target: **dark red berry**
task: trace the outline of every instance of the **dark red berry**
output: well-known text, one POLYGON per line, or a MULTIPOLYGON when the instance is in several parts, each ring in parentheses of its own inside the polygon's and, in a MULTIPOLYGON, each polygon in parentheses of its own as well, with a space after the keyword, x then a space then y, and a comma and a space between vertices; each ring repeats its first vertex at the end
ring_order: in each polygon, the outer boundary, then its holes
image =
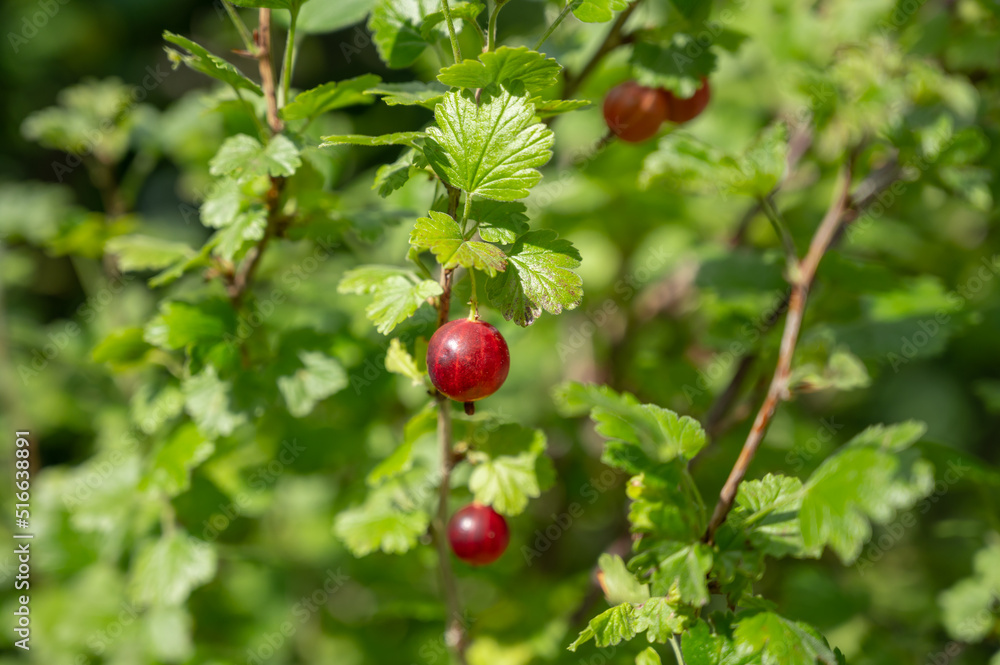
POLYGON ((493 562, 503 554, 509 542, 509 531, 505 518, 490 507, 475 502, 458 510, 452 517, 448 525, 448 535, 450 546, 457 557, 472 565, 485 565, 493 562))
POLYGON ((668 113, 667 100, 662 91, 642 86, 634 81, 628 81, 613 88, 606 96, 603 107, 604 116, 609 129, 620 138, 629 142, 641 142, 655 135, 666 118, 668 113))
POLYGON ((702 78, 702 84, 691 98, 683 99, 679 98, 669 91, 664 91, 668 101, 667 120, 676 123, 683 123, 691 120, 700 115, 709 102, 711 94, 708 79, 702 78))
POLYGON ((451 321, 440 327, 430 339, 427 354, 427 366, 432 383, 443 394, 457 401, 469 403, 489 396, 498 390, 509 373, 510 359, 507 343, 497 329, 486 322, 464 318, 451 321))

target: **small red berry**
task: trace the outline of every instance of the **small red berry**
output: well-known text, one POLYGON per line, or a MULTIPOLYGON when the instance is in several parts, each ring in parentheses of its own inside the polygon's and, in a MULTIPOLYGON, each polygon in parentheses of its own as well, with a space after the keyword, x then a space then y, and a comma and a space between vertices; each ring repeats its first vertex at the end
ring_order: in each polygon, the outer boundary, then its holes
POLYGON ((667 120, 676 123, 683 123, 691 120, 698 116, 706 107, 710 100, 711 93, 709 84, 707 79, 703 78, 701 86, 696 91, 692 97, 685 99, 678 98, 671 91, 664 91, 668 101, 667 120))
POLYGON ((440 392, 454 400, 468 403, 488 397, 499 389, 508 375, 510 364, 509 349, 503 337, 495 327, 485 322, 464 318, 451 321, 440 327, 430 338, 427 353, 427 366, 432 383, 440 392))
POLYGON ((484 565, 494 562, 503 554, 509 543, 509 530, 505 519, 491 507, 476 503, 472 503, 458 510, 452 517, 448 525, 448 537, 451 548, 457 557, 472 565, 484 565))
POLYGON ((641 142, 656 134, 668 114, 668 102, 662 91, 642 86, 634 81, 628 81, 613 88, 606 96, 603 107, 604 116, 609 129, 620 138, 629 142, 641 142))

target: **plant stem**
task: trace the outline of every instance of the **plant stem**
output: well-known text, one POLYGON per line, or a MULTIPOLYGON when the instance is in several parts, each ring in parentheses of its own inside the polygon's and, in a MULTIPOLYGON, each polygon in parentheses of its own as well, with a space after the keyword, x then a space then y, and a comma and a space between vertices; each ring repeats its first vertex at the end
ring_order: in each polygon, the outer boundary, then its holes
POLYGON ((500 11, 504 5, 504 3, 495 1, 493 9, 490 14, 488 21, 487 32, 487 42, 486 51, 491 52, 495 50, 496 36, 496 31, 497 19, 500 11))
POLYGON ((247 51, 250 55, 255 56, 256 52, 256 47, 253 36, 233 6, 224 0, 223 5, 233 23, 247 51))
POLYGON ((591 58, 585 65, 578 75, 573 76, 566 69, 563 98, 568 99, 573 96, 583 82, 593 71, 603 57, 619 46, 624 43, 621 32, 624 25, 636 8, 641 0, 633 0, 627 8, 620 13, 602 42, 591 58))
POLYGON ((257 50, 256 54, 261 78, 261 84, 267 104, 267 121, 272 133, 277 134, 283 130, 283 124, 278 114, 278 106, 274 73, 271 57, 271 34, 270 30, 271 18, 271 10, 263 7, 259 12, 259 25, 257 33, 257 50))
POLYGON ((281 76, 281 87, 280 96, 278 99, 278 106, 282 108, 288 103, 290 86, 294 62, 296 46, 295 44, 296 28, 299 11, 297 7, 290 10, 290 20, 285 49, 283 68, 281 76))
POLYGON ((848 219, 853 165, 853 154, 845 166, 841 188, 816 231, 806 255, 792 279, 788 310, 779 350, 778 362, 763 403, 755 419, 742 450, 721 491, 704 537, 705 542, 713 543, 715 532, 725 519, 733 504, 739 486, 766 432, 779 402, 789 398, 788 379, 809 291, 819 264, 841 225, 848 219))
POLYGON ((677 643, 676 636, 672 635, 669 639, 671 645, 678 665, 685 665, 683 657, 679 644, 677 643))
POLYGON ((442 10, 445 17, 451 43, 455 63, 462 62, 462 56, 460 47, 455 29, 453 20, 448 0, 442 0, 442 10))
POLYGON ((579 4, 579 0, 570 0, 553 22, 543 34, 533 49, 538 52, 541 47, 554 31, 568 15, 575 6, 579 4))
POLYGON ((770 196, 765 196, 760 198, 760 206, 765 215, 768 219, 782 243, 786 256, 787 265, 790 272, 794 272, 798 261, 798 252, 793 239, 782 216, 774 204, 770 196))

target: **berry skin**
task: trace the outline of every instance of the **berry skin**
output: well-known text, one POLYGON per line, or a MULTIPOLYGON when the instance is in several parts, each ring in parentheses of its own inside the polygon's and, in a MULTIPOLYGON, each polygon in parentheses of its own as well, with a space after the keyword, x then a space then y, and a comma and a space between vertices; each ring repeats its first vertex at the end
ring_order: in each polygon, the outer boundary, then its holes
POLYGON ((692 97, 685 99, 678 98, 669 91, 663 91, 667 98, 668 104, 667 120, 676 123, 688 122, 701 114, 709 102, 711 94, 710 87, 707 79, 703 78, 702 83, 692 97))
POLYGON ((464 318, 451 321, 440 327, 432 336, 429 342, 427 354, 427 366, 432 383, 440 392, 454 400, 468 403, 488 397, 501 387, 508 375, 510 364, 509 348, 498 330, 486 322, 464 318))
POLYGON ((618 137, 629 142, 641 142, 655 135, 668 115, 668 100, 662 91, 642 86, 634 81, 628 81, 613 88, 606 96, 603 107, 604 116, 609 129, 618 137))
POLYGON ((451 518, 448 525, 448 538, 452 550, 458 558, 472 565, 487 565, 498 559, 508 546, 510 536, 508 526, 505 519, 491 507, 476 503, 472 503, 458 510, 451 518))

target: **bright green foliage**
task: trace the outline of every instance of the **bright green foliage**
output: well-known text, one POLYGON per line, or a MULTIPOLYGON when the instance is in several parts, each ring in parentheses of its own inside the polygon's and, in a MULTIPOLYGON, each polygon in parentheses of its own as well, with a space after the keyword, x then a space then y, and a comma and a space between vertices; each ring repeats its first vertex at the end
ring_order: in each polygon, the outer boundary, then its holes
POLYGON ((278 388, 282 394, 288 407, 289 413, 296 417, 304 417, 312 411, 316 404, 346 387, 348 383, 347 376, 339 362, 321 353, 315 352, 301 352, 300 357, 303 366, 291 375, 280 377, 277 382, 278 388))
POLYGON ((611 20, 614 16, 614 12, 626 9, 628 5, 628 0, 584 0, 574 3, 572 11, 577 18, 582 21, 591 23, 606 22, 611 20))
POLYGON ((747 656, 752 655, 764 665, 815 665, 818 661, 828 665, 836 665, 838 661, 833 653, 820 637, 815 636, 814 630, 802 624, 790 621, 772 612, 761 612, 747 616, 739 617, 734 626, 733 634, 737 654, 747 656))
POLYGON ((167 53, 175 68, 181 64, 185 65, 196 71, 211 77, 229 85, 238 90, 245 90, 261 95, 262 91, 260 87, 245 76, 230 63, 212 54, 198 44, 180 35, 165 31, 162 37, 167 41, 180 47, 190 53, 184 54, 174 49, 166 47, 167 53))
POLYGON ((433 11, 438 3, 427 0, 377 0, 368 25, 374 36, 374 40, 383 61, 391 68, 403 68, 412 64, 430 44, 420 31, 424 17, 433 11))
POLYGON ((483 271, 492 277, 506 269, 507 260, 502 250, 491 244, 473 240, 467 240, 462 229, 454 219, 446 214, 435 211, 429 211, 430 217, 418 219, 410 238, 411 245, 418 249, 431 251, 443 267, 448 268, 463 267, 483 271))
POLYGON ((301 164, 298 150, 290 140, 280 135, 275 137, 264 147, 256 138, 241 134, 229 139, 224 143, 210 163, 210 171, 215 176, 230 176, 239 180, 268 175, 276 177, 292 175, 301 164))
POLYGON ((462 88, 487 88, 495 84, 499 85, 516 95, 524 92, 537 93, 555 84, 562 67, 553 59, 523 47, 518 48, 500 47, 494 52, 482 53, 477 60, 468 59, 443 69, 437 78, 439 82, 447 86, 462 88))
POLYGON ((360 104, 371 104, 374 100, 368 90, 380 83, 380 77, 373 75, 364 75, 338 82, 331 82, 300 93, 287 105, 281 111, 282 118, 287 121, 305 119, 311 121, 320 115, 337 109, 360 104))
POLYGON ((554 475, 549 458, 545 456, 546 440, 544 433, 512 424, 501 424, 488 421, 484 423, 469 423, 468 431, 459 430, 459 436, 472 448, 467 456, 468 462, 473 466, 468 482, 469 489, 477 501, 486 505, 491 505, 496 511, 506 515, 515 515, 523 512, 531 498, 537 498, 541 492, 552 484, 554 475))
POLYGON ((130 596, 140 606, 170 606, 182 604, 194 589, 208 582, 215 575, 217 563, 216 551, 208 545, 195 539, 183 532, 165 534, 156 540, 146 542, 138 551, 132 566, 129 584, 130 596))
POLYGON ((387 334, 397 325, 411 316, 426 300, 441 293, 441 287, 437 282, 420 279, 410 271, 387 266, 365 266, 352 270, 345 274, 338 287, 338 291, 342 293, 369 294, 373 296, 372 303, 365 309, 368 316, 382 334, 387 334))
POLYGON ((977 642, 996 632, 996 615, 1000 598, 1000 542, 995 537, 975 555, 973 575, 960 581, 942 593, 939 598, 944 626, 953 638, 965 642, 977 642))

